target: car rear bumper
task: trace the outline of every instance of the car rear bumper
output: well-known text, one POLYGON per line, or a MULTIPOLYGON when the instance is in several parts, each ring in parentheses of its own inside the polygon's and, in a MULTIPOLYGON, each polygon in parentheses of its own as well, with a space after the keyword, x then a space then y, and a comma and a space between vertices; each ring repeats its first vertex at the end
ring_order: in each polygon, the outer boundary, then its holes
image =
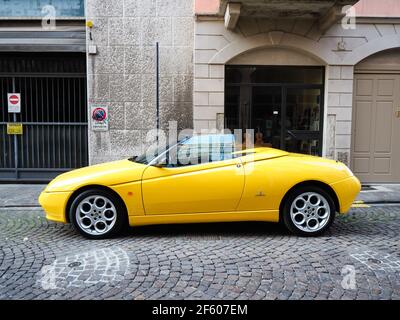
POLYGON ((65 210, 67 202, 72 192, 42 192, 39 197, 39 202, 45 211, 46 217, 49 220, 58 222, 67 223, 67 220, 65 210))
POLYGON ((353 176, 350 177, 330 185, 334 190, 338 197, 340 209, 339 212, 342 213, 346 213, 351 207, 355 199, 361 190, 361 184, 357 177, 353 176))

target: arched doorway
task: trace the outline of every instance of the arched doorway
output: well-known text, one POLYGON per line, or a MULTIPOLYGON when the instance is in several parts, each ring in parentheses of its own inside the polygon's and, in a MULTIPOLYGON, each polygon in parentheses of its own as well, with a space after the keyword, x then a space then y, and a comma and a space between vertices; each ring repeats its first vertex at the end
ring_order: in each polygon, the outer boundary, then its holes
POLYGON ((393 182, 400 182, 400 107, 400 49, 392 49, 377 53, 363 60, 355 66, 352 135, 351 164, 354 172, 362 182, 376 183, 393 182))

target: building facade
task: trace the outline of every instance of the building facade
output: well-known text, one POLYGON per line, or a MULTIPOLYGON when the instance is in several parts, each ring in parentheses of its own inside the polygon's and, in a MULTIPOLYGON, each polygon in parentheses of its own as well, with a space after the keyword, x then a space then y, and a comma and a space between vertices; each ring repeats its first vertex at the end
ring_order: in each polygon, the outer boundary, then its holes
POLYGON ((286 1, 276 2, 244 1, 237 3, 226 1, 196 1, 194 72, 194 129, 211 128, 251 128, 261 134, 263 144, 296 152, 316 154, 339 160, 349 165, 363 182, 400 182, 400 103, 399 99, 400 37, 400 7, 397 1, 380 1, 363 0, 357 1, 302 1, 286 1))
POLYGON ((169 120, 177 120, 180 128, 193 127, 197 131, 208 129, 253 129, 263 145, 304 153, 320 155, 340 160, 349 165, 364 182, 400 182, 400 147, 395 137, 400 137, 399 99, 399 79, 400 11, 398 2, 389 0, 378 2, 372 0, 352 1, 249 1, 231 2, 226 0, 110 1, 105 4, 101 1, 88 0, 87 18, 94 21, 94 43, 98 45, 98 55, 89 56, 89 71, 90 103, 106 102, 110 109, 110 131, 90 133, 90 157, 94 163, 139 153, 144 147, 146 130, 155 127, 155 42, 160 41, 160 112, 164 129, 169 120))
MULTIPOLYGON (((62 34, 62 51, 53 42, 52 53, 85 51, 87 59, 87 98, 78 108, 83 109, 87 117, 73 120, 86 125, 87 138, 67 125, 71 121, 64 117, 65 129, 58 129, 64 140, 56 140, 48 129, 47 136, 31 135, 29 141, 40 146, 41 140, 50 146, 62 144, 67 150, 49 147, 49 160, 33 163, 35 167, 58 166, 61 171, 86 164, 71 157, 69 162, 58 163, 64 154, 73 154, 68 148, 84 155, 91 164, 128 157, 141 153, 154 137, 149 131, 157 127, 156 42, 159 42, 159 121, 161 129, 168 129, 174 120, 178 129, 192 128, 196 130, 253 129, 258 144, 302 153, 319 155, 343 161, 366 183, 381 182, 400 182, 400 40, 400 3, 395 0, 325 0, 321 1, 299 0, 272 1, 246 0, 237 1, 219 0, 86 0, 84 8, 87 24, 85 49, 76 45, 83 32, 81 21, 66 15, 82 15, 78 0, 58 1, 71 6, 57 8, 67 16, 57 18, 57 30, 31 35, 58 39, 62 34), (93 125, 93 116, 108 116, 100 129, 93 125)), ((9 32, 9 18, 5 18, 0 29, 0 52, 30 52, 33 45, 36 52, 50 52, 41 41, 13 47, 9 32)), ((12 138, 2 151, 13 161, 12 138)), ((34 8, 22 13, 16 6, 13 12, 26 18, 35 12, 34 8)), ((11 19, 14 26, 23 27, 24 19, 11 19)), ((14 119, 9 115, 2 123, 4 132, 6 122, 14 119)), ((18 158, 25 159, 26 153, 23 148, 18 158)), ((48 102, 57 110, 63 106, 48 102)), ((3 160, 2 179, 7 164, 3 160)), ((52 89, 49 100, 58 93, 52 89)), ((58 118, 50 124, 56 126, 58 118)))
POLYGON ((67 170, 88 165, 88 150, 87 83, 86 76, 86 38, 84 0, 40 0, 0 0, 0 181, 45 181, 67 170), (19 106, 19 111, 12 107, 13 101, 19 106), (9 96, 14 96, 15 100, 9 101, 9 96))

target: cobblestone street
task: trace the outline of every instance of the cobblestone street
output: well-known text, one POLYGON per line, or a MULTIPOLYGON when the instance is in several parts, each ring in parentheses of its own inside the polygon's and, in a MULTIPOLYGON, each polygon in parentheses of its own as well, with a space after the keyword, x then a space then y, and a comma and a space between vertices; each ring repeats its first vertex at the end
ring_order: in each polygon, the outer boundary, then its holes
POLYGON ((400 299, 400 206, 375 206, 368 208, 355 208, 347 215, 338 217, 328 233, 319 238, 301 238, 291 235, 280 225, 261 223, 248 223, 154 226, 131 229, 119 238, 99 241, 86 240, 73 231, 71 226, 47 222, 41 209, 0 208, 0 299, 234 299, 400 299))

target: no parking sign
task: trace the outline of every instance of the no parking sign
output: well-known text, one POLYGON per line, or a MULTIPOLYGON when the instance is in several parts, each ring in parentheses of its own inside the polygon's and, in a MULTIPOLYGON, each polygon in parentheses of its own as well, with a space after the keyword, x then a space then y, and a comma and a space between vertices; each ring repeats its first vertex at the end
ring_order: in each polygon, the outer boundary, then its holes
POLYGON ((108 107, 104 105, 92 105, 91 108, 91 124, 92 130, 97 131, 107 131, 108 129, 108 107))
POLYGON ((21 111, 21 97, 20 93, 8 93, 7 97, 8 101, 8 112, 11 113, 20 113, 21 111))

